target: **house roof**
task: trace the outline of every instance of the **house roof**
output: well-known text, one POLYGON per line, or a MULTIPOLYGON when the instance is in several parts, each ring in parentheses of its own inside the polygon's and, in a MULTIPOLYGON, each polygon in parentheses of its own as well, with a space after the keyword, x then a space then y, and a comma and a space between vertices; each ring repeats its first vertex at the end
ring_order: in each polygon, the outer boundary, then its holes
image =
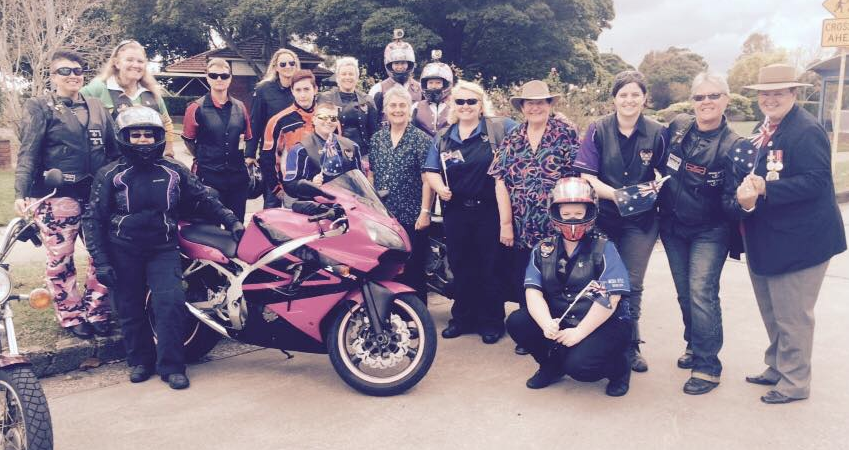
MULTIPOLYGON (((209 59, 217 57, 229 60, 242 60, 240 56, 229 47, 218 49, 212 49, 196 55, 191 56, 167 66, 163 70, 164 74, 176 72, 185 73, 204 73, 206 69, 206 64, 209 59)), ((245 55, 265 65, 268 59, 277 47, 271 48, 260 37, 255 37, 238 44, 240 51, 245 55)), ((313 72, 317 75, 328 76, 333 73, 326 69, 316 66, 324 61, 323 57, 288 44, 287 48, 295 52, 302 64, 308 67, 312 66, 313 72)))

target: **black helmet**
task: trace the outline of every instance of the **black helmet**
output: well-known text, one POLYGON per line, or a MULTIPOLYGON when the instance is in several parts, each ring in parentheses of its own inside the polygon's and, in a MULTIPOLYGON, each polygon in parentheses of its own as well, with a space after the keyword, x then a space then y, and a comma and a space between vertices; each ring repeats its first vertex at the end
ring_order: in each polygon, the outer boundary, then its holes
POLYGON ((249 177, 248 192, 248 199, 256 199, 263 195, 265 188, 261 171, 257 165, 251 164, 247 167, 249 177))
POLYGON ((119 113, 116 119, 116 141, 121 152, 132 164, 149 164, 162 157, 165 147, 165 129, 160 114, 151 108, 144 106, 132 106, 126 108, 119 113), (130 132, 135 129, 143 129, 153 131, 154 135, 154 142, 149 144, 131 144, 130 139, 130 132))

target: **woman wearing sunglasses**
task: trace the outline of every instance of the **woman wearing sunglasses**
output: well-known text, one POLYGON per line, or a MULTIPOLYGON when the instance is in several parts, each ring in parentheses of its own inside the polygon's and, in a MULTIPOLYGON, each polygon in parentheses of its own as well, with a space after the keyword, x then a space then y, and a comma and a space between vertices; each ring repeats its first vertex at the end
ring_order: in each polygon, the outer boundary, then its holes
POLYGON ((239 220, 244 220, 248 191, 249 180, 244 154, 239 148, 239 143, 243 134, 245 140, 251 139, 251 131, 248 113, 244 103, 228 95, 228 89, 232 81, 230 65, 222 58, 213 58, 207 63, 206 76, 210 89, 209 93, 189 104, 185 113, 182 137, 196 161, 196 174, 204 184, 217 190, 221 202, 236 215, 239 220))
POLYGON ((691 369, 691 376, 683 387, 684 393, 692 395, 705 394, 718 386, 722 367, 718 355, 723 343, 722 321, 719 294, 720 275, 729 251, 731 229, 723 211, 722 198, 726 177, 731 178, 733 169, 728 153, 739 146, 740 137, 729 128, 724 113, 729 102, 729 89, 725 79, 718 75, 702 73, 696 76, 692 84, 691 97, 695 115, 681 114, 671 122, 666 135, 669 147, 661 173, 671 176, 663 187, 659 196, 660 234, 676 288, 684 323, 685 352, 677 361, 678 368, 691 369))
MULTIPOLYGON (((251 129, 257 134, 250 139, 246 140, 245 156, 247 164, 256 164, 257 150, 264 147, 264 138, 263 133, 270 118, 293 105, 295 99, 292 90, 292 82, 294 74, 302 68, 296 52, 282 47, 273 54, 263 78, 256 86, 253 96, 250 113, 251 129)), ((277 202, 277 198, 271 190, 276 187, 276 183, 267 186, 266 192, 264 195, 265 207, 274 206, 277 202)))
POLYGON ((357 169, 362 170, 361 157, 357 144, 350 140, 334 133, 338 128, 339 117, 337 108, 333 103, 326 102, 315 105, 313 119, 314 131, 304 135, 299 142, 286 152, 286 157, 283 163, 283 188, 286 193, 296 192, 294 185, 296 181, 303 179, 311 181, 319 185, 328 182, 347 171, 357 169))
POLYGON ((144 47, 135 40, 124 40, 116 46, 98 76, 91 80, 89 84, 82 88, 81 94, 99 98, 115 119, 124 108, 135 105, 141 105, 149 107, 161 114, 166 131, 166 141, 165 156, 173 156, 173 133, 174 127, 160 92, 160 87, 147 67, 148 61, 144 47))
POLYGON ((647 90, 644 76, 636 71, 623 71, 614 77, 612 95, 615 112, 596 121, 589 126, 575 161, 575 166, 592 184, 600 199, 599 228, 613 240, 629 272, 631 291, 623 298, 628 301, 634 326, 632 344, 629 350, 633 371, 644 372, 648 370, 647 363, 640 353, 640 337, 638 321, 640 316, 644 276, 658 235, 658 223, 655 205, 647 212, 622 217, 614 201, 614 190, 624 187, 655 180, 655 170, 661 170, 666 143, 664 136, 664 127, 655 121, 644 117, 642 112, 647 100, 647 90))
POLYGON ((499 244, 499 216, 495 193, 495 179, 488 173, 496 147, 515 127, 516 123, 510 119, 492 117, 492 107, 483 88, 477 84, 460 80, 451 91, 452 102, 448 122, 452 125, 437 132, 423 168, 428 183, 442 199, 448 261, 453 272, 456 292, 448 326, 441 333, 447 340, 467 333, 478 333, 486 344, 495 344, 504 335, 504 316, 503 296, 499 294, 496 281, 495 266, 499 244))
POLYGON ((14 209, 18 215, 34 214, 47 255, 46 283, 55 301, 55 309, 61 326, 79 338, 91 338, 94 333, 104 336, 110 333, 109 320, 110 309, 106 287, 96 282, 95 269, 90 258, 83 295, 78 294, 74 261, 75 242, 80 233, 80 218, 87 208, 93 177, 97 170, 119 156, 114 144, 111 118, 102 103, 94 96, 81 94, 84 61, 80 55, 69 51, 58 51, 53 55, 50 65, 50 80, 55 92, 44 96, 30 99, 25 104, 26 118, 21 125, 23 129, 16 171, 14 209), (40 204, 35 211, 28 211, 30 198, 40 198, 51 192, 43 184, 41 173, 54 168, 61 169, 64 179, 55 196, 40 204))

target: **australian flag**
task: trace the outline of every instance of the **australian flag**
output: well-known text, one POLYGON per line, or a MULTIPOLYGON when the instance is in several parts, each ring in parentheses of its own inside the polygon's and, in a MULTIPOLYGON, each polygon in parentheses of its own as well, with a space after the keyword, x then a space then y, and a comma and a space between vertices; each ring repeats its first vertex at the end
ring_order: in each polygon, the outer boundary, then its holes
POLYGON ((440 153, 440 157, 443 164, 444 169, 447 170, 447 168, 457 164, 465 162, 461 151, 458 149, 451 151, 445 151, 440 153))
POLYGON ((615 203, 621 216, 625 217, 645 212, 651 210, 654 206, 663 183, 670 177, 667 176, 660 179, 621 188, 614 191, 614 195, 615 203))
POLYGON ((741 179, 750 173, 754 170, 759 152, 758 145, 754 140, 760 137, 757 135, 750 139, 740 139, 736 146, 729 152, 728 157, 732 159, 735 176, 741 179))
POLYGON ((325 179, 337 177, 343 173, 343 164, 341 151, 337 148, 335 139, 332 133, 325 142, 321 152, 322 154, 322 173, 325 179))

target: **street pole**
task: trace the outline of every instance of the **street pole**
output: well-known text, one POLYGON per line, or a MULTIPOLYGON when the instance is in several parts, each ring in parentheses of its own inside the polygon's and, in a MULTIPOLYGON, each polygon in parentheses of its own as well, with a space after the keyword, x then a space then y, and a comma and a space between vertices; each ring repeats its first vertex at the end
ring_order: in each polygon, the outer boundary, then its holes
POLYGON ((834 175, 836 171, 836 164, 841 124, 844 85, 846 60, 846 50, 844 46, 840 51, 840 67, 838 83, 837 97, 835 105, 836 116, 833 122, 832 152, 831 165, 832 174, 834 175))

